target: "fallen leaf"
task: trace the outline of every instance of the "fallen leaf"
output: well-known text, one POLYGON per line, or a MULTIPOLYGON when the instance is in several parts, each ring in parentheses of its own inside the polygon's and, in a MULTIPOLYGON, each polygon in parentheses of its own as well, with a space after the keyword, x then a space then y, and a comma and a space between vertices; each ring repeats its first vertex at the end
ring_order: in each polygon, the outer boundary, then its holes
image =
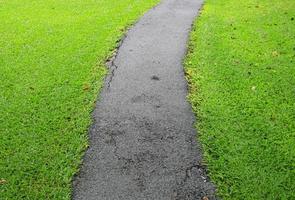
POLYGON ((5 184, 8 182, 4 179, 0 179, 0 185, 5 184))
POLYGON ((88 91, 90 89, 90 85, 88 84, 84 84, 83 86, 83 90, 86 91, 88 91))
POLYGON ((276 57, 280 54, 276 51, 273 51, 272 54, 273 57, 276 57))

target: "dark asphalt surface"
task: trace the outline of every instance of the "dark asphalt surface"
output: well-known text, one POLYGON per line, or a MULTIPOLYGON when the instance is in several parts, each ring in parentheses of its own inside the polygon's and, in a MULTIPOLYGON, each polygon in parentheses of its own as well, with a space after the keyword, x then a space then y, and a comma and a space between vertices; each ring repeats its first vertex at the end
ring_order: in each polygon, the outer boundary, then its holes
POLYGON ((76 177, 73 183, 73 200, 169 200, 176 199, 183 200, 202 199, 205 195, 214 200, 214 187, 207 179, 204 170, 200 164, 201 160, 200 146, 196 141, 196 131, 193 127, 195 120, 190 104, 186 101, 187 91, 187 85, 183 71, 182 60, 186 52, 187 42, 192 23, 197 14, 202 2, 201 0, 165 0, 143 16, 128 33, 119 49, 116 57, 112 62, 110 72, 94 113, 94 123, 90 131, 90 147, 86 153, 80 174, 76 177))

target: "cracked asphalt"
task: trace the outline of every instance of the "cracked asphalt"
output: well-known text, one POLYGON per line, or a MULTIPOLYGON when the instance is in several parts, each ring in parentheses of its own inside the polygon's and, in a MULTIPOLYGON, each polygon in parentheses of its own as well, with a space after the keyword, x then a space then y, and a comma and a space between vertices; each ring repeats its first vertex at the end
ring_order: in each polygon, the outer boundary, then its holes
POLYGON ((214 186, 208 179, 205 171, 201 164, 201 154, 200 146, 196 140, 196 131, 194 127, 195 119, 190 104, 186 101, 187 91, 187 85, 184 75, 182 61, 186 52, 188 36, 193 22, 202 4, 201 0, 165 0, 145 14, 128 32, 126 37, 119 48, 117 54, 111 62, 110 72, 93 115, 94 121, 89 133, 90 141, 90 146, 85 155, 81 171, 74 181, 72 198, 79 200, 178 200, 207 199, 214 199, 214 186))

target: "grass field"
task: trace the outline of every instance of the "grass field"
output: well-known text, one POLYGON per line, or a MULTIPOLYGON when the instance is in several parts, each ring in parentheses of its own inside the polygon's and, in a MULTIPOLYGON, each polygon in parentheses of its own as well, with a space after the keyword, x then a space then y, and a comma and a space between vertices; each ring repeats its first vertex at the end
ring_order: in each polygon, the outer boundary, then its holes
POLYGON ((187 76, 190 83, 190 100, 198 118, 197 126, 205 153, 205 161, 208 165, 210 177, 218 187, 218 194, 224 199, 275 199, 295 199, 295 0, 289 0, 207 0, 201 14, 194 27, 191 37, 190 49, 185 62, 187 76))
POLYGON ((122 35, 126 27, 136 20, 145 11, 159 0, 48 0, 41 1, 35 0, 0 0, 0 158, 0 199, 69 199, 71 191, 71 180, 77 169, 80 162, 82 153, 87 146, 87 130, 91 120, 91 113, 97 95, 106 71, 104 64, 107 57, 111 55, 117 41, 122 35))

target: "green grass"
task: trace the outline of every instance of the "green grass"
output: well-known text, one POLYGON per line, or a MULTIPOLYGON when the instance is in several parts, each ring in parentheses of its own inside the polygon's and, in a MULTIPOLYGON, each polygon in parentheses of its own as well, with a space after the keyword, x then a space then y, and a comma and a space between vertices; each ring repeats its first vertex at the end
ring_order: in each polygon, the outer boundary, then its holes
POLYGON ((105 61, 111 54, 126 27, 132 23, 149 8, 156 4, 158 0, 36 0, 0 0, 0 158, 0 199, 69 199, 71 191, 71 181, 81 161, 81 156, 87 145, 87 129, 91 122, 91 115, 96 97, 106 74, 105 61))
POLYGON ((190 86, 190 94, 189 98, 198 117, 199 138, 202 142, 205 153, 205 161, 208 166, 210 177, 218 187, 218 194, 224 199, 295 199, 295 0, 290 0, 207 0, 202 12, 195 25, 191 37, 190 50, 185 61, 186 71, 190 86))

